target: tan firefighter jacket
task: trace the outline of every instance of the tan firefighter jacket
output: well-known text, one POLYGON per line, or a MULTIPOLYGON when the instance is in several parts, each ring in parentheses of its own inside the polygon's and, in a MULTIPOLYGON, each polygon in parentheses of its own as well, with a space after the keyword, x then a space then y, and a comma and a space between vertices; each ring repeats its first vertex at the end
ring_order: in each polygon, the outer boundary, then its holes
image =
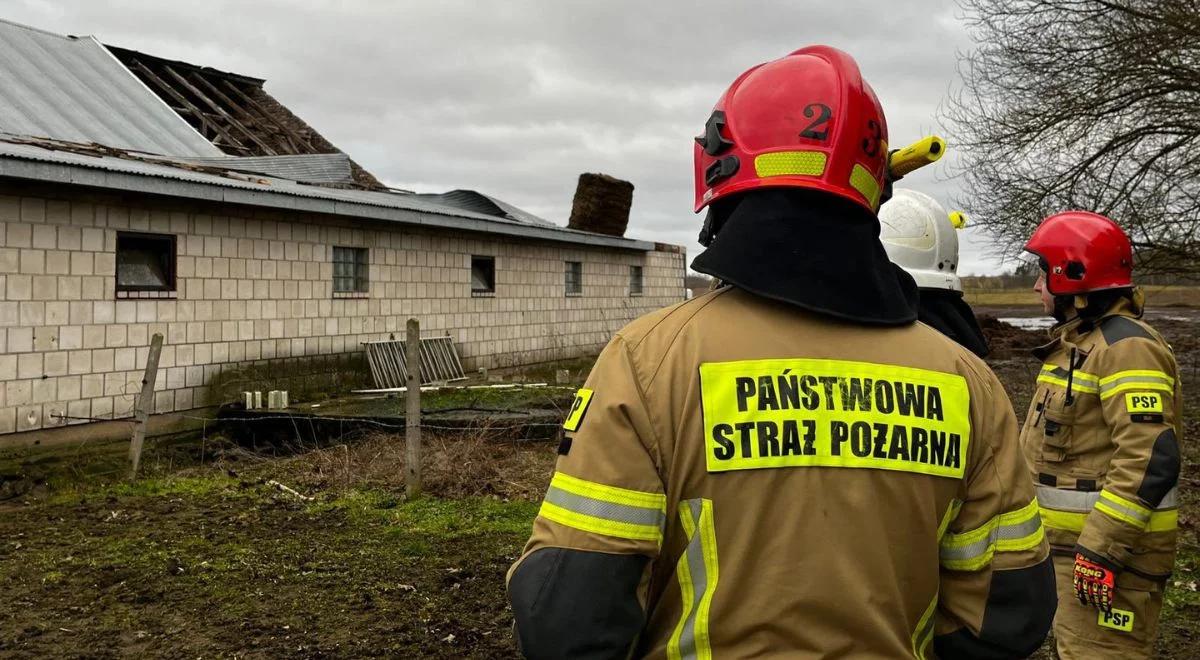
POLYGON ((1038 486, 1038 497, 1049 542, 1057 552, 1073 553, 1076 546, 1143 578, 1162 581, 1170 574, 1174 561, 1177 532, 1177 484, 1180 468, 1181 388, 1174 353, 1161 336, 1140 319, 1139 307, 1123 299, 1100 318, 1089 323, 1077 317, 1053 329, 1056 339, 1034 352, 1044 361, 1022 433, 1022 445, 1038 486))
POLYGON ((1016 420, 1003 387, 980 359, 927 326, 873 327, 835 321, 726 287, 640 319, 623 329, 604 350, 570 412, 556 471, 523 555, 510 572, 510 591, 527 655, 558 658, 538 636, 556 634, 540 615, 525 615, 513 594, 518 586, 544 600, 557 596, 562 609, 576 609, 603 589, 580 593, 566 577, 550 578, 553 568, 521 569, 541 553, 563 548, 593 556, 647 556, 636 595, 646 618, 633 656, 655 658, 843 657, 850 658, 933 657, 934 640, 1000 639, 1003 644, 1031 631, 1039 644, 1053 614, 1053 578, 1032 484, 1017 442, 1016 420))

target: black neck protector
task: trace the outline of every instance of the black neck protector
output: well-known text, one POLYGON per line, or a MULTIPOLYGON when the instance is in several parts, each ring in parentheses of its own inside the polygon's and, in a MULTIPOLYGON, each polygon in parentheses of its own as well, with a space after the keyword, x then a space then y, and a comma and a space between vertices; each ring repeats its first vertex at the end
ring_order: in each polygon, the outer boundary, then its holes
POLYGON ((713 207, 705 226, 712 243, 692 262, 692 268, 756 295, 787 303, 827 316, 872 325, 905 325, 917 320, 918 291, 912 277, 889 261, 879 238, 880 227, 876 216, 859 205, 831 194, 792 188, 769 188, 750 192, 713 207))

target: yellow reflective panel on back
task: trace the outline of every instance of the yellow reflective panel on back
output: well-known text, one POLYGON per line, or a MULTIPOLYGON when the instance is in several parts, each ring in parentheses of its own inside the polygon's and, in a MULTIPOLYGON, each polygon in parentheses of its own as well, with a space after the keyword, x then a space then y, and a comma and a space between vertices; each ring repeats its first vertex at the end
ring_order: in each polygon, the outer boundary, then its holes
POLYGON ((593 390, 581 387, 578 391, 563 425, 564 429, 572 432, 577 431, 581 423, 593 396, 593 390))
POLYGON ((809 467, 815 466, 896 470, 956 478, 963 477, 970 434, 969 393, 965 379, 960 375, 900 366, 825 359, 776 359, 702 364, 700 368, 707 469, 711 472, 764 468, 809 467))

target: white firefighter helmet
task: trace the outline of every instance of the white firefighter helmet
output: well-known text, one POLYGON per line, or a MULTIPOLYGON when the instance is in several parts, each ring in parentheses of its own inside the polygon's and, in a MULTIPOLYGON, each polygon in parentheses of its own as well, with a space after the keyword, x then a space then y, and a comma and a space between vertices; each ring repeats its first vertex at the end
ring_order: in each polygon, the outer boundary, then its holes
POLYGON ((931 196, 914 190, 896 188, 891 199, 882 206, 879 212, 881 231, 880 237, 889 258, 912 276, 920 288, 962 291, 960 279, 957 274, 958 258, 958 239, 956 230, 965 224, 965 218, 959 211, 951 214, 931 196))

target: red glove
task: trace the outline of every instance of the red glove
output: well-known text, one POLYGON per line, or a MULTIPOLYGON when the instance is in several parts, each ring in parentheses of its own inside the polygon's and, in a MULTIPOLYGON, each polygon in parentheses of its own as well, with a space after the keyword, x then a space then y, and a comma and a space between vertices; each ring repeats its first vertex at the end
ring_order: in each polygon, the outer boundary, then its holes
POLYGON ((1077 552, 1074 567, 1073 584, 1077 598, 1085 606, 1089 605, 1106 612, 1111 612, 1115 591, 1114 572, 1109 568, 1091 560, 1077 552))

